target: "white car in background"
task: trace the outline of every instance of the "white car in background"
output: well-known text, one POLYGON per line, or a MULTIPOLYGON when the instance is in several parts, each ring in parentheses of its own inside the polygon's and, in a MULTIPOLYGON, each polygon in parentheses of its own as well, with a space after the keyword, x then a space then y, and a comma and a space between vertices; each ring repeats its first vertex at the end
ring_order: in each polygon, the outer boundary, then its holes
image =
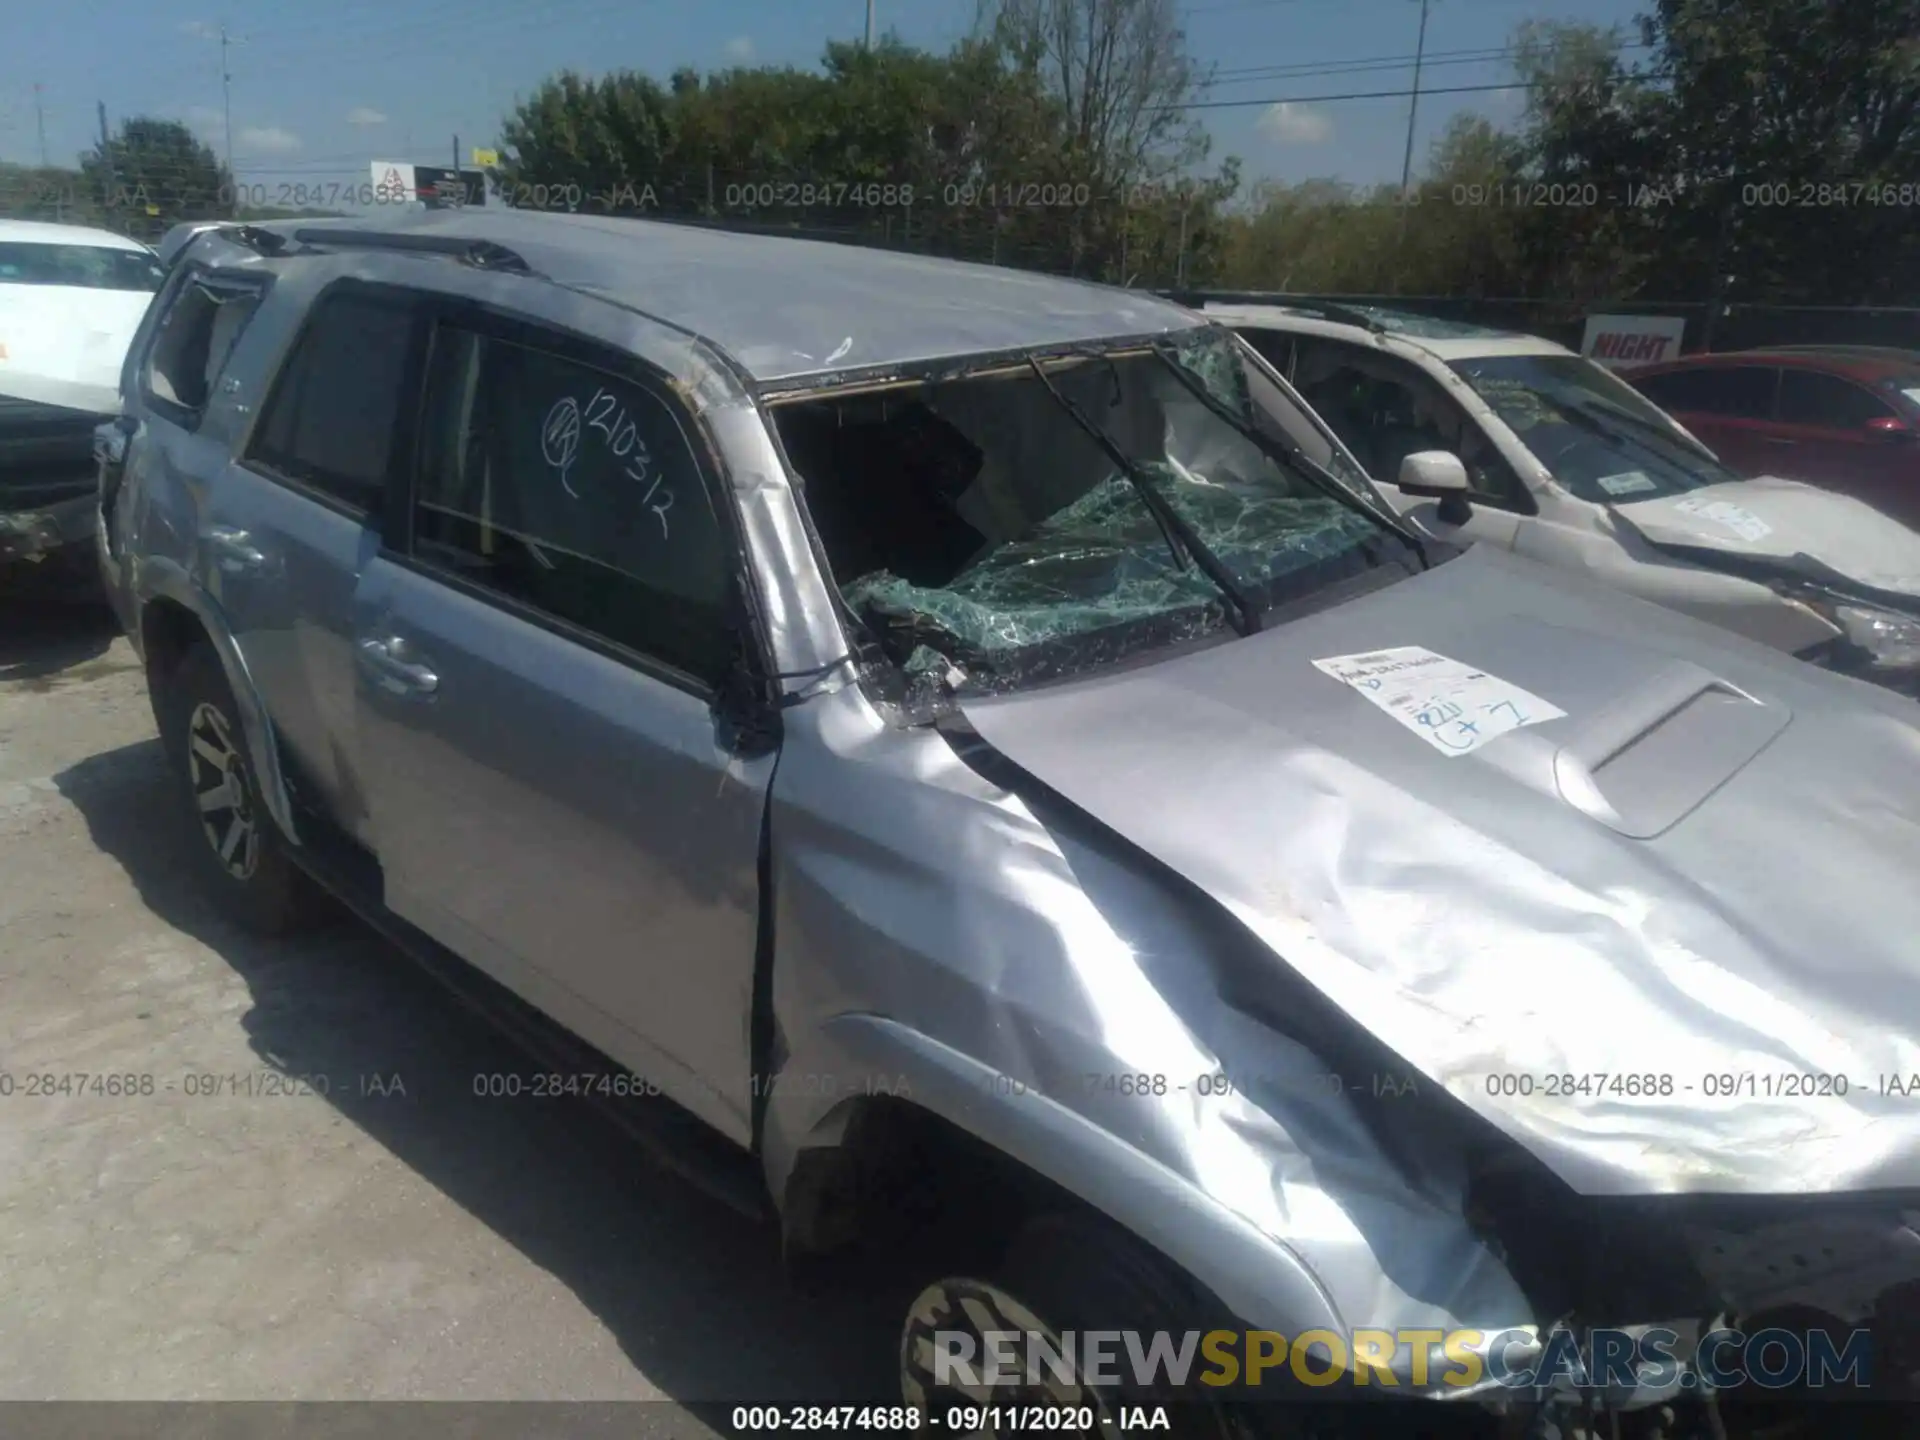
POLYGON ((1460 543, 1481 541, 1590 576, 1824 665, 1907 693, 1920 694, 1920 534, 1856 500, 1781 478, 1742 479, 1674 420, 1609 372, 1552 341, 1409 314, 1294 298, 1188 294, 1177 297, 1237 331, 1311 402, 1402 517, 1427 534, 1460 543))
POLYGON ((160 261, 149 247, 109 231, 59 224, 0 220, 0 567, 66 555, 84 564, 91 559, 95 503, 94 426, 120 411, 119 376, 127 349, 163 276, 160 261))

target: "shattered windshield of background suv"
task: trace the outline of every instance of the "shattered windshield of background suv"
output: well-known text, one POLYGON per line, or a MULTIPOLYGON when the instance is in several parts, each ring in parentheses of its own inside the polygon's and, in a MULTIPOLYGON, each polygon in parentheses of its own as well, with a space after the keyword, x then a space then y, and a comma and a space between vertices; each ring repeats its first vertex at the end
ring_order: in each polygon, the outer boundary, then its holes
POLYGON ((1598 505, 1680 494, 1738 477, 1671 430, 1669 419, 1635 392, 1582 357, 1565 354, 1480 357, 1453 363, 1458 372, 1562 485, 1578 498, 1598 505))

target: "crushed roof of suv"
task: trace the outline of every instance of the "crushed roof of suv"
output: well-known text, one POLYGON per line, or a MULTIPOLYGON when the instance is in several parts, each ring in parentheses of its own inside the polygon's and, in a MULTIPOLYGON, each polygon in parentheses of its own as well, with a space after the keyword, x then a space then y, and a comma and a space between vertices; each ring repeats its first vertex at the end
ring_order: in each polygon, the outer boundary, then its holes
POLYGON ((920 365, 942 359, 1182 331, 1207 322, 1157 296, 1033 273, 843 244, 610 217, 473 208, 361 221, 302 220, 261 224, 257 229, 289 237, 339 229, 468 238, 511 249, 537 274, 558 284, 597 295, 698 335, 727 352, 754 380, 772 382, 878 367, 920 365))

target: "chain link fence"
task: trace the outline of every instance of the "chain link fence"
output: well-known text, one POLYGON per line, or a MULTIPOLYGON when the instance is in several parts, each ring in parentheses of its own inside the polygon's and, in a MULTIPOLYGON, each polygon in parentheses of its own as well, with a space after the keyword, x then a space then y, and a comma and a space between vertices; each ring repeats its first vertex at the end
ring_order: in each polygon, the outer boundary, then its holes
MULTIPOLYGON (((703 168, 679 173, 522 181, 492 171, 481 203, 492 208, 676 221, 726 230, 846 243, 1047 272, 1145 288, 1176 288, 1208 282, 1219 219, 1174 186, 1156 186, 1114 196, 1074 184, 982 185, 938 181, 852 180, 703 168)), ((179 221, 334 215, 376 217, 423 204, 421 193, 397 191, 377 181, 374 169, 341 164, 225 178, 220 172, 155 169, 125 176, 50 167, 0 166, 0 218, 90 225, 151 242, 179 221)), ((1318 299, 1390 308, 1547 337, 1577 350, 1590 314, 1664 315, 1685 320, 1684 350, 1751 348, 1770 345, 1848 344, 1920 349, 1920 307, 1840 307, 1626 297, 1582 304, 1558 297, 1314 293, 1318 299)), ((1261 277, 1241 277, 1235 288, 1259 288, 1261 277)), ((452 204, 427 191, 425 205, 452 204)))

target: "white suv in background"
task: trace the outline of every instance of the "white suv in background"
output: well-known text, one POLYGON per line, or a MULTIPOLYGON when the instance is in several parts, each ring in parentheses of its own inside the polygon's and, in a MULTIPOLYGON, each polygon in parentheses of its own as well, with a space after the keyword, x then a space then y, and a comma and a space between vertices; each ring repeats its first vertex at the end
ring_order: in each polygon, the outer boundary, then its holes
POLYGON ((1455 541, 1485 541, 1549 564, 1566 566, 1830 667, 1909 693, 1920 693, 1920 535, 1856 500, 1776 477, 1743 480, 1674 420, 1607 371, 1552 341, 1410 314, 1288 297, 1188 293, 1177 297, 1239 331, 1319 412, 1402 516, 1425 533, 1455 541))
POLYGON ((63 558, 83 568, 91 564, 95 490, 92 439, 95 426, 120 409, 119 382, 123 356, 163 276, 158 259, 146 245, 111 232, 87 227, 0 219, 0 577, 14 566, 63 558))

